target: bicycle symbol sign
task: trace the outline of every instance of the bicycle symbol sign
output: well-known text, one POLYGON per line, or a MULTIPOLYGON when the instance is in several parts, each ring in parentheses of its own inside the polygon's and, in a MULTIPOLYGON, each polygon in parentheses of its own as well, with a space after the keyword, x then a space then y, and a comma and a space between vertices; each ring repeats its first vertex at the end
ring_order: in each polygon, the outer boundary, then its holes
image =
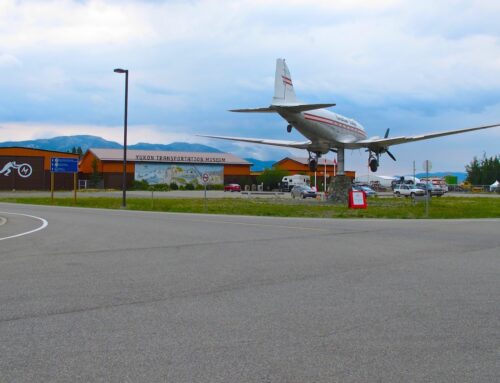
POLYGON ((23 178, 27 178, 31 176, 32 172, 32 166, 26 163, 18 164, 17 165, 16 161, 11 161, 4 165, 2 169, 0 170, 0 174, 3 174, 4 176, 8 176, 11 174, 12 170, 13 169, 17 170, 18 175, 23 178))

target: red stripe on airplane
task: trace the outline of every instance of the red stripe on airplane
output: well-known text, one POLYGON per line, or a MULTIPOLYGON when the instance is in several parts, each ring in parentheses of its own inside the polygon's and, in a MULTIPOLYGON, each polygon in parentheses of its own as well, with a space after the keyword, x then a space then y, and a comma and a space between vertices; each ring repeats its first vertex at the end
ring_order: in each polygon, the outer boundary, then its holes
POLYGON ((291 79, 285 76, 282 76, 282 79, 284 83, 289 85, 293 86, 292 81, 291 79))
POLYGON ((305 119, 328 124, 334 126, 340 127, 348 130, 353 131, 365 137, 366 137, 366 135, 364 131, 358 128, 354 127, 344 124, 343 123, 319 116, 313 115, 308 113, 304 113, 304 115, 305 119))

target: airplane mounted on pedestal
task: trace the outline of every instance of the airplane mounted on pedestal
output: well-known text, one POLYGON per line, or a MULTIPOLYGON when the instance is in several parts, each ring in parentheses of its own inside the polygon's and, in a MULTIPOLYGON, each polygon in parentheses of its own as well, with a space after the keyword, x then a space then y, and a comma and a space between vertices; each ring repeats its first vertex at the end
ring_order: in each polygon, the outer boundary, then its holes
POLYGON ((247 109, 240 109, 230 110, 234 112, 261 113, 277 113, 288 122, 287 130, 290 134, 293 127, 307 138, 307 141, 292 141, 206 135, 199 135, 204 137, 285 147, 307 150, 309 155, 309 167, 311 171, 315 171, 320 157, 330 151, 337 152, 338 168, 338 174, 344 174, 344 149, 356 149, 365 148, 369 154, 369 168, 373 172, 378 170, 380 156, 385 153, 395 161, 395 157, 389 150, 390 146, 400 144, 500 126, 500 124, 490 125, 409 136, 389 137, 389 129, 387 129, 383 138, 376 136, 368 138, 362 125, 356 121, 324 109, 336 105, 335 103, 319 104, 305 104, 296 97, 290 73, 284 59, 277 59, 275 79, 275 90, 271 105, 267 107, 247 109))

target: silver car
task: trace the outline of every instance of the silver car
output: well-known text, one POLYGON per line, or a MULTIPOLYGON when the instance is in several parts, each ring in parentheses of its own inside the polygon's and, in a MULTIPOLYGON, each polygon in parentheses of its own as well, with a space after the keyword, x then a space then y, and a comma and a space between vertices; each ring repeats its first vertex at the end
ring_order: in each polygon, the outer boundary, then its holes
POLYGON ((304 185, 297 185, 299 186, 294 186, 291 191, 291 194, 292 198, 300 198, 304 199, 309 197, 312 198, 316 198, 317 194, 311 187, 304 185))

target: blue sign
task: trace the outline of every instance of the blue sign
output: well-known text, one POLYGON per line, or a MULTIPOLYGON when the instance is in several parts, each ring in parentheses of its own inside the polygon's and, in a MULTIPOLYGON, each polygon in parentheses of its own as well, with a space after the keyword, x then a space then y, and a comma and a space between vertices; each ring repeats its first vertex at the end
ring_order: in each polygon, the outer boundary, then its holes
POLYGON ((51 158, 51 172, 62 173, 77 173, 78 171, 78 159, 74 158, 51 158))

